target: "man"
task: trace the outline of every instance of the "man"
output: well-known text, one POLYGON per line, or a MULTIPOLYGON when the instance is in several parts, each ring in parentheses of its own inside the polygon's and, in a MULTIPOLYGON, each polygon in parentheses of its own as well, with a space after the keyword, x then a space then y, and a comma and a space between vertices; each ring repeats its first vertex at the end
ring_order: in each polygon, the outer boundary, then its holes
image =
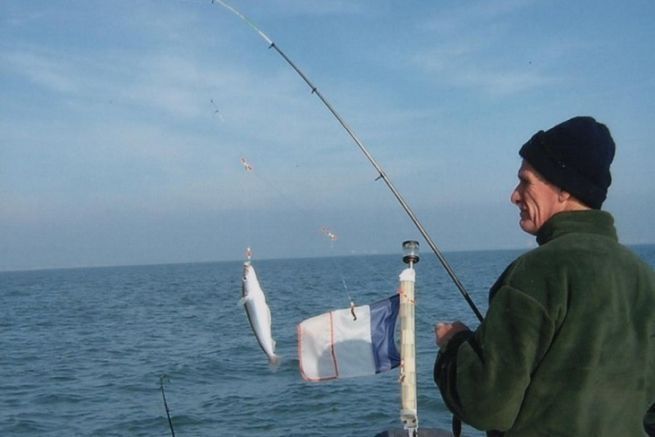
POLYGON ((615 145, 608 128, 590 117, 575 117, 548 130, 537 132, 519 151, 523 160, 518 174, 519 182, 510 199, 520 209, 520 228, 536 237, 539 247, 521 256, 506 269, 490 290, 490 305, 484 320, 474 332, 460 322, 437 324, 435 331, 440 349, 435 366, 435 380, 447 405, 457 418, 493 436, 644 436, 647 424, 644 419, 647 411, 655 402, 655 271, 619 243, 611 214, 600 210, 611 182, 610 165, 614 157, 615 145))

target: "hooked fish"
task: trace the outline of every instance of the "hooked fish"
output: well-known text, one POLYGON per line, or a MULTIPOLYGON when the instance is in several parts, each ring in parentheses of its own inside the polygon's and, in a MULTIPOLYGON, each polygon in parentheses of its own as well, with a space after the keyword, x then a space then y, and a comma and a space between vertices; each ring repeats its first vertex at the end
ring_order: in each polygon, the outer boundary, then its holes
POLYGON ((262 350, 265 352, 271 365, 275 365, 279 363, 279 358, 275 353, 276 341, 272 338, 271 323, 271 313, 263 291, 260 285, 254 268, 248 260, 244 264, 241 304, 243 304, 252 329, 262 350))

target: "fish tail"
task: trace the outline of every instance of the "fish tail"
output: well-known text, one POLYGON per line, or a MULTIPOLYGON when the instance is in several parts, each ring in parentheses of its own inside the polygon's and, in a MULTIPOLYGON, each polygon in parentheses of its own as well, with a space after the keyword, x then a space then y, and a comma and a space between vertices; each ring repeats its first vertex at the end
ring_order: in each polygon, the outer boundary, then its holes
POLYGON ((276 368, 280 365, 281 361, 281 357, 279 355, 275 354, 269 356, 269 365, 274 368, 276 368))

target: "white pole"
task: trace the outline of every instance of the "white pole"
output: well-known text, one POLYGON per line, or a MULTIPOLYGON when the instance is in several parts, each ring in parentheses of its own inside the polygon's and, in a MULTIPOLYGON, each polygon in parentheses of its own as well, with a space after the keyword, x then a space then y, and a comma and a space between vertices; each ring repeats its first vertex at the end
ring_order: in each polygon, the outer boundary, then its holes
POLYGON ((400 417, 404 427, 410 437, 416 437, 418 428, 416 377, 415 340, 415 271, 410 261, 409 267, 403 270, 400 276, 400 310, 401 332, 401 356, 400 373, 401 395, 401 406, 400 417))

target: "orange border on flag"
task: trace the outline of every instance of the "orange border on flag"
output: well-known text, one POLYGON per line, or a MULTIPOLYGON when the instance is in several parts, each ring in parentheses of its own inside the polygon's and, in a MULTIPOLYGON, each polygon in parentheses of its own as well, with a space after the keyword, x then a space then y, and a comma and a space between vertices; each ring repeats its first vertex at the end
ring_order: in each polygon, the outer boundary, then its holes
POLYGON ((298 353, 299 369, 302 377, 305 381, 314 382, 318 382, 336 379, 338 378, 338 367, 336 359, 336 355, 334 349, 334 336, 333 319, 332 312, 329 312, 330 322, 330 338, 331 342, 330 346, 335 372, 335 376, 330 376, 319 378, 312 378, 307 376, 303 368, 302 363, 302 338, 303 336, 301 323, 297 325, 297 345, 298 353))

